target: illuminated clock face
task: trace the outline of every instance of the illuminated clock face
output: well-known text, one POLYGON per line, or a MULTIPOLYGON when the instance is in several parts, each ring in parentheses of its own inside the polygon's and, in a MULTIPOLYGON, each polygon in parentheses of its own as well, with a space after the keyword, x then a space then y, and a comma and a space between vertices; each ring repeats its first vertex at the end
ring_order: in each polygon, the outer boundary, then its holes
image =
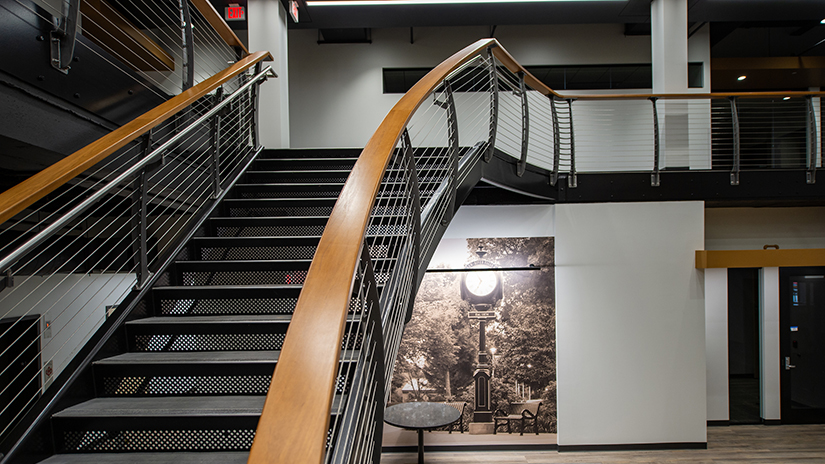
POLYGON ((465 281, 465 285, 468 291, 477 296, 486 296, 493 292, 497 284, 497 279, 494 271, 480 271, 478 272, 468 272, 465 281))

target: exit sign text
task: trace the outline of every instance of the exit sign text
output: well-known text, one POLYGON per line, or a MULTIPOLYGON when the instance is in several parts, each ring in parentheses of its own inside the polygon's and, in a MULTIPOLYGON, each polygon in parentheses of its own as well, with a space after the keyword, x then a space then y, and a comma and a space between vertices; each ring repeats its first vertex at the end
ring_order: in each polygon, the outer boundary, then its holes
POLYGON ((225 21, 240 21, 245 20, 245 8, 237 4, 231 4, 225 8, 225 21))

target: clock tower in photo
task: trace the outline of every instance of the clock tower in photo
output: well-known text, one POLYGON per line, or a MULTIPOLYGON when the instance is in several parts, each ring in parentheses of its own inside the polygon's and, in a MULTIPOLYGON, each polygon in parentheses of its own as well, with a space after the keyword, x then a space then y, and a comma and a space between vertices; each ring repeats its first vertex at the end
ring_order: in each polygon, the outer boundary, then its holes
POLYGON ((478 258, 466 265, 461 281, 461 298, 470 304, 468 318, 479 320, 479 350, 474 372, 474 411, 473 420, 470 426, 470 433, 492 433, 492 414, 490 392, 491 366, 486 346, 486 321, 496 319, 495 306, 502 298, 502 285, 501 278, 498 272, 494 270, 495 264, 482 258, 486 253, 480 246, 476 253, 478 258))

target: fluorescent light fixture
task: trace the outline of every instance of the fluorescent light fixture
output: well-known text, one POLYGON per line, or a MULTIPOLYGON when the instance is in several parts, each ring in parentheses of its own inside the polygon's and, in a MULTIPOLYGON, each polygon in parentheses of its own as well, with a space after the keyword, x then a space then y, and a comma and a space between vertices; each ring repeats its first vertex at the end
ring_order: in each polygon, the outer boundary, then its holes
POLYGON ((600 1, 626 2, 629 0, 306 0, 307 6, 383 6, 406 5, 435 5, 458 4, 506 3, 528 3, 551 2, 567 2, 600 1))
POLYGON ((747 77, 746 75, 742 75, 737 78, 738 81, 742 81, 746 79, 747 77))

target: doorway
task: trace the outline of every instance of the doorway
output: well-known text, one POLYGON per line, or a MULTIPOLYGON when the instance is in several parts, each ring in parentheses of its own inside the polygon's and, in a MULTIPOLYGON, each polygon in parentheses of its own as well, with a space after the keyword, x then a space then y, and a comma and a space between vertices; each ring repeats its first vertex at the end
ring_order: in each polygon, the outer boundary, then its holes
POLYGON ((760 285, 759 268, 729 268, 728 273, 728 340, 729 370, 729 421, 730 425, 749 424, 757 424, 761 423, 760 410, 760 353, 759 320, 759 291, 760 285))
POLYGON ((781 374, 781 415, 783 423, 825 423, 825 267, 780 268, 780 344, 781 374))

